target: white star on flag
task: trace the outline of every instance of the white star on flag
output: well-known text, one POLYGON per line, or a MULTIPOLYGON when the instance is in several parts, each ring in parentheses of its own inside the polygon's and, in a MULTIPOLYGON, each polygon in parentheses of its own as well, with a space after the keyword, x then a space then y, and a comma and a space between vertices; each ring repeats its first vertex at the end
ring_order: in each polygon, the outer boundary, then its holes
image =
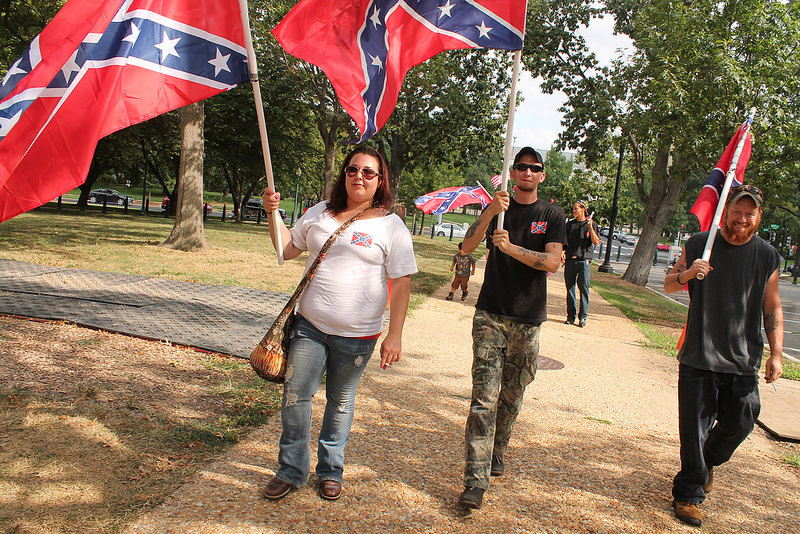
POLYGON ((450 3, 450 0, 447 0, 446 4, 438 8, 441 12, 439 16, 440 19, 443 16, 452 17, 451 13, 450 12, 454 6, 454 5, 450 3))
POLYGON ((232 54, 222 55, 218 47, 216 50, 216 57, 213 59, 207 62, 215 67, 215 77, 219 75, 220 71, 230 72, 230 68, 228 66, 228 59, 232 54))
POLYGON ((165 30, 163 33, 163 39, 161 43, 155 45, 155 47, 161 50, 161 61, 163 62, 169 55, 173 55, 176 57, 180 57, 175 48, 177 44, 181 38, 169 39, 165 30))
POLYGON ((75 60, 78 53, 77 49, 72 55, 65 63, 61 70, 64 76, 67 83, 69 83, 71 78, 72 73, 80 70, 80 68, 75 60))
POLYGON ((5 85, 9 79, 13 76, 17 74, 23 74, 27 72, 24 70, 19 68, 19 64, 20 64, 23 58, 19 58, 11 67, 4 78, 3 77, 2 85, 5 85))
POLYGON ((369 55, 372 60, 371 64, 380 68, 383 68, 383 64, 379 56, 375 56, 369 55))
POLYGON ((129 42, 135 44, 139 36, 140 30, 134 23, 131 23, 131 34, 122 39, 122 41, 129 42))
POLYGON ((382 24, 379 19, 380 10, 376 7, 375 6, 373 13, 370 18, 370 21, 373 22, 375 28, 382 24))
POLYGON ((479 30, 480 34, 478 38, 483 37, 489 38, 488 32, 492 30, 492 27, 488 27, 485 25, 485 21, 482 21, 481 25, 475 27, 479 30))

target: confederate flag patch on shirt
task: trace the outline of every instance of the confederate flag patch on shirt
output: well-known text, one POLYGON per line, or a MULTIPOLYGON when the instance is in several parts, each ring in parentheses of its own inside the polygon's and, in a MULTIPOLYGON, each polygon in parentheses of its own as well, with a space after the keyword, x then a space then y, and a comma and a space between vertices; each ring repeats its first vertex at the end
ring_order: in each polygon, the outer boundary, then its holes
POLYGON ((362 246, 366 248, 371 248, 372 242, 372 236, 368 234, 357 232, 353 232, 351 240, 351 245, 362 246))
POLYGON ((536 234, 542 234, 546 233, 547 225, 547 221, 542 222, 531 222, 531 233, 536 234))

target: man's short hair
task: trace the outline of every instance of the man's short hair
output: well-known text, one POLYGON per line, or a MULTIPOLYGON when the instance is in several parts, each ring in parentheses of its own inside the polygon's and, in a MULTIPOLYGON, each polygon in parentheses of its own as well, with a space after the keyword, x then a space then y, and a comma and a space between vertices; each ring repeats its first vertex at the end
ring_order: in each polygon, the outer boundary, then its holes
POLYGON ((531 147, 527 146, 518 151, 514 158, 513 164, 518 163, 521 158, 526 155, 531 155, 537 159, 535 160, 544 167, 544 161, 540 153, 531 147))

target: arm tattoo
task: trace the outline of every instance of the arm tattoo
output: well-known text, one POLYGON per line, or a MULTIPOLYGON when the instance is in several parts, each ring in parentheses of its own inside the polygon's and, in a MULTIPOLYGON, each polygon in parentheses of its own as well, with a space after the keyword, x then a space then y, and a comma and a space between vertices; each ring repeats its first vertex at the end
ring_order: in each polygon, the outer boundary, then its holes
POLYGON ((764 326, 765 333, 768 335, 772 334, 775 330, 777 326, 777 313, 773 312, 765 313, 763 318, 764 326))
POLYGON ((479 224, 480 220, 480 217, 479 219, 475 221, 472 225, 470 225, 465 235, 465 239, 468 239, 472 237, 475 233, 479 224))
POLYGON ((534 262, 531 266, 537 269, 544 269, 544 263, 547 258, 547 254, 542 252, 532 251, 524 248, 520 246, 517 246, 517 251, 522 257, 529 256, 534 256, 534 262))

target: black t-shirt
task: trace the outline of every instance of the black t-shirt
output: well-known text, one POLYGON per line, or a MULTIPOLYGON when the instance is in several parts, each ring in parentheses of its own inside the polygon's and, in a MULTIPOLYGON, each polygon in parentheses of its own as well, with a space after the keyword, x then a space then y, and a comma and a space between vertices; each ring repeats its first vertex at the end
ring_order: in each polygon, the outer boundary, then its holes
MULTIPOLYGON (((756 375, 760 367, 764 343, 761 333, 763 300, 768 279, 780 267, 780 257, 776 249, 756 235, 743 245, 729 244, 719 232, 715 240, 709 262, 713 269, 702 281, 695 279, 688 281, 690 300, 685 340, 678 357, 681 363, 695 368, 740 375, 756 375)), ((687 266, 702 255, 708 232, 700 232, 686 242, 686 254, 687 266)))
MULTIPOLYGON (((484 279, 476 306, 479 309, 523 323, 539 324, 547 319, 546 298, 546 272, 529 266, 501 252, 494 246, 490 236, 494 233, 497 223, 496 217, 490 222, 487 232, 487 262, 484 279)), ((565 217, 563 212, 558 206, 540 199, 531 204, 520 204, 512 198, 505 216, 504 228, 508 231, 511 243, 533 251, 545 252, 545 244, 553 242, 561 244, 565 243, 565 217)))
MULTIPOLYGON (((566 223, 566 234, 567 238, 566 251, 566 258, 569 259, 575 257, 582 259, 591 259, 594 247, 589 228, 590 220, 579 221, 575 218, 566 223)), ((592 220, 591 223, 594 227, 595 232, 597 232, 597 225, 592 220)))

